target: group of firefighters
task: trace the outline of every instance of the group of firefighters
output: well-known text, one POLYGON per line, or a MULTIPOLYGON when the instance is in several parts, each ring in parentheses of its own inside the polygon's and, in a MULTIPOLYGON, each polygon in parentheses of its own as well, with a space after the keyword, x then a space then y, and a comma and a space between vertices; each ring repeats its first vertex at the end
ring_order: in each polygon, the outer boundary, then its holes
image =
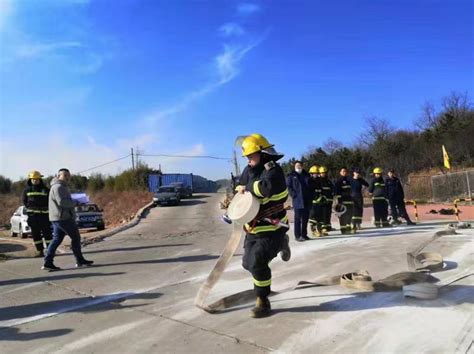
POLYGON ((272 313, 269 298, 272 280, 269 262, 279 254, 283 261, 290 261, 291 253, 287 232, 289 227, 285 204, 290 195, 293 200, 293 208, 295 212, 295 236, 298 241, 303 241, 306 237, 306 227, 309 218, 312 232, 316 236, 327 235, 331 228, 331 216, 333 208, 340 221, 340 229, 343 234, 354 233, 361 228, 363 215, 363 189, 367 188, 372 197, 376 227, 387 227, 392 225, 388 222, 388 209, 389 203, 392 214, 392 223, 399 223, 398 216, 404 217, 409 225, 413 225, 406 211, 402 185, 393 170, 389 170, 388 177, 384 180, 382 169, 378 167, 373 170, 374 178, 370 183, 363 179, 359 169, 354 169, 350 178, 348 168, 341 168, 339 179, 333 184, 328 176, 328 169, 324 166, 312 166, 307 174, 304 170, 301 162, 295 163, 295 170, 287 178, 283 170, 277 162, 284 156, 274 150, 274 146, 262 134, 251 134, 242 141, 242 155, 248 159, 248 164, 240 176, 236 189, 237 193, 249 192, 260 201, 260 209, 254 220, 244 226, 246 234, 244 245, 243 267, 252 274, 256 299, 256 304, 250 315, 255 318, 266 317, 272 313), (311 199, 311 206, 306 208, 303 201, 303 211, 296 205, 300 199, 311 199))

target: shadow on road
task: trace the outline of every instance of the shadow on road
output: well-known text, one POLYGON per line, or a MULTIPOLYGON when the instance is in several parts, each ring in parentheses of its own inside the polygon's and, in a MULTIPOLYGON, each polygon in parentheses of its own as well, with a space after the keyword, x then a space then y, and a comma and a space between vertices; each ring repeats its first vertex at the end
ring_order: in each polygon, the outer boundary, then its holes
POLYGON ((23 251, 27 249, 28 248, 24 245, 15 243, 3 243, 1 244, 0 245, 0 253, 6 253, 23 251))
POLYGON ((100 267, 115 266, 125 265, 144 264, 156 264, 163 263, 194 262, 198 262, 217 259, 220 256, 212 255, 198 255, 194 256, 187 256, 171 258, 161 259, 157 259, 138 261, 126 262, 114 263, 110 263, 94 264, 94 268, 100 267))
POLYGON ((365 292, 355 293, 343 298, 322 303, 318 305, 302 306, 296 307, 275 309, 273 313, 294 312, 292 313, 313 312, 341 312, 366 310, 395 307, 412 306, 418 307, 433 308, 447 307, 459 305, 465 303, 470 304, 474 304, 474 286, 468 285, 451 285, 440 290, 439 300, 429 300, 409 299, 404 297, 401 291, 387 293, 389 292, 369 293, 365 292))
POLYGON ((203 204, 207 203, 207 202, 202 200, 196 199, 188 200, 181 200, 180 204, 178 205, 183 206, 189 206, 203 204))
POLYGON ((150 246, 132 247, 128 247, 117 248, 107 249, 97 250, 87 251, 87 249, 82 252, 85 254, 104 253, 115 252, 119 252, 132 251, 148 249, 157 248, 169 247, 190 246, 193 244, 189 243, 182 243, 180 244, 174 244, 154 245, 150 246))
POLYGON ((68 334, 74 331, 71 329, 63 329, 49 330, 30 333, 25 333, 19 332, 19 328, 9 327, 0 327, 0 336, 2 340, 7 341, 26 341, 39 339, 56 337, 68 334))
POLYGON ((123 272, 117 272, 113 273, 83 273, 65 274, 52 276, 48 276, 29 278, 12 279, 8 280, 0 281, 0 286, 11 285, 26 284, 31 283, 51 281, 55 281, 67 279, 76 279, 87 278, 97 276, 112 276, 126 274, 123 272))
MULTIPOLYGON (((125 301, 132 299, 140 299, 147 300, 156 299, 162 295, 161 293, 143 293, 139 294, 131 292, 100 296, 72 298, 28 304, 0 308, 0 328, 4 328, 10 324, 4 323, 6 322, 18 319, 21 324, 21 319, 45 315, 47 317, 62 313, 72 313, 70 312, 83 313, 111 311, 127 308, 133 308, 148 305, 148 303, 126 305, 120 304, 125 301)), ((0 338, 3 338, 3 333, 0 331, 0 338)), ((11 323, 12 327, 19 323, 11 323)))

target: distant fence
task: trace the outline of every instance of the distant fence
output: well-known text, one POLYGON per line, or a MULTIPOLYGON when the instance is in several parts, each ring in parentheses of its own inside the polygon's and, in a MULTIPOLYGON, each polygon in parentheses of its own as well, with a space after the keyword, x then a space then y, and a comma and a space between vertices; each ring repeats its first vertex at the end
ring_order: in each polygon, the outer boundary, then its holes
POLYGON ((471 198, 474 187, 474 170, 466 171, 433 176, 432 177, 433 200, 437 202, 451 202, 457 198, 471 198))
POLYGON ((405 193, 407 198, 419 201, 447 202, 452 203, 455 198, 471 198, 474 193, 474 170, 467 171, 457 172, 431 176, 429 175, 418 175, 410 176, 405 188, 405 193))

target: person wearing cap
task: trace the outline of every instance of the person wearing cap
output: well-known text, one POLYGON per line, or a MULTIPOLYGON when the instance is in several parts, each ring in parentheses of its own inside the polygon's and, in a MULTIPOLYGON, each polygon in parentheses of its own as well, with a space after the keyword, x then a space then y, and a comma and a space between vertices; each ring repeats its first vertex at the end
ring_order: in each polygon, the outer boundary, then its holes
POLYGON ((43 181, 43 175, 38 171, 33 171, 28 174, 27 186, 24 190, 22 200, 24 207, 25 205, 28 218, 28 224, 31 229, 31 233, 36 251, 35 257, 44 257, 44 245, 45 243, 47 248, 52 239, 51 225, 48 216, 48 202, 49 190, 43 181))
POLYGON ((372 196, 373 206, 374 212, 375 226, 380 228, 383 227, 389 227, 390 225, 387 220, 388 216, 388 196, 386 187, 385 182, 382 176, 383 172, 382 168, 376 167, 373 171, 374 177, 371 182, 369 188, 369 192, 372 196))
POLYGON ((339 218, 341 234, 356 233, 356 230, 351 227, 354 206, 354 202, 351 193, 351 183, 348 174, 348 169, 344 167, 340 171, 340 176, 335 185, 337 204, 341 204, 345 206, 346 210, 339 218))
POLYGON ((322 223, 321 218, 321 211, 324 198, 321 193, 322 191, 320 183, 319 170, 319 166, 314 165, 310 168, 309 173, 311 178, 310 181, 310 188, 313 192, 313 197, 312 204, 309 217, 310 228, 313 236, 317 237, 321 236, 322 229, 321 227, 322 223))
POLYGON ((320 222, 321 234, 323 236, 328 235, 328 232, 332 230, 331 220, 333 200, 334 196, 334 185, 328 177, 328 170, 326 166, 319 166, 319 180, 321 191, 321 195, 322 199, 321 204, 321 224, 320 222))
POLYGON ((388 177, 385 182, 386 184, 389 202, 393 221, 393 224, 400 224, 398 217, 401 217, 407 221, 407 225, 416 225, 411 220, 407 212, 404 199, 405 197, 403 187, 401 183, 399 178, 397 177, 394 169, 390 169, 388 172, 388 177))
POLYGON ((62 242, 67 234, 71 239, 71 247, 76 260, 76 267, 90 266, 94 262, 85 259, 82 253, 81 246, 81 239, 79 230, 76 222, 75 207, 78 203, 72 199, 68 186, 71 176, 68 169, 63 168, 58 171, 57 177, 51 181, 51 189, 48 202, 49 218, 53 226, 53 239, 48 248, 44 261, 43 270, 56 271, 62 269, 53 264, 56 251, 62 242))
POLYGON ((353 176, 351 180, 351 192, 354 203, 354 212, 352 218, 352 225, 353 229, 360 230, 362 225, 363 217, 363 213, 364 203, 362 191, 364 187, 369 187, 369 183, 365 179, 361 177, 361 171, 358 167, 353 170, 353 176))
POLYGON ((242 173, 236 188, 237 193, 249 192, 258 199, 261 204, 257 215, 254 220, 244 226, 246 233, 244 244, 244 255, 242 261, 242 266, 252 274, 256 304, 249 315, 255 319, 271 315, 271 306, 268 297, 271 291, 272 276, 269 264, 279 253, 283 261, 288 261, 292 255, 289 245, 289 239, 286 233, 289 229, 288 219, 284 205, 288 197, 288 191, 283 170, 277 162, 284 156, 275 151, 274 145, 270 144, 266 138, 259 134, 253 134, 246 137, 242 143, 243 156, 248 159, 248 164, 242 173))
POLYGON ((311 239, 307 235, 308 224, 314 193, 311 189, 311 178, 308 172, 304 168, 302 161, 296 161, 294 164, 294 171, 287 176, 287 183, 289 194, 292 199, 294 214, 294 234, 296 241, 300 242, 311 239))

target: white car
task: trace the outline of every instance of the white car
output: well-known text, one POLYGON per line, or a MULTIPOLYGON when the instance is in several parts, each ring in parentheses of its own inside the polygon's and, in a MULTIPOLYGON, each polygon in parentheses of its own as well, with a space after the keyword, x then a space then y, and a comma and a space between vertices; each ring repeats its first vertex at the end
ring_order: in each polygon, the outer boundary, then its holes
POLYGON ((26 212, 26 207, 20 206, 14 213, 10 220, 11 227, 10 230, 10 235, 15 238, 17 235, 22 238, 26 238, 31 233, 31 229, 27 222, 28 216, 26 212))

